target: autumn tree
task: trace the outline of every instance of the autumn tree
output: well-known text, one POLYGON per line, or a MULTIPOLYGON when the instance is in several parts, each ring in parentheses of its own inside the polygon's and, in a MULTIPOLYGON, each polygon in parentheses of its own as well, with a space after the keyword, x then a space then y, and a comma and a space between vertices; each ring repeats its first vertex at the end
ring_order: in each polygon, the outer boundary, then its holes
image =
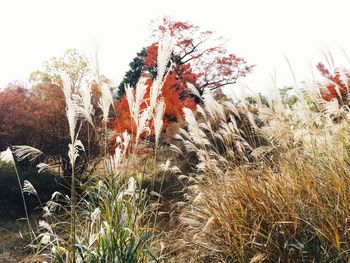
MULTIPOLYGON (((98 102, 100 95, 100 84, 94 81, 89 84, 85 82, 90 73, 88 66, 87 59, 74 50, 67 50, 63 57, 50 59, 42 71, 36 71, 31 75, 32 83, 31 87, 25 88, 18 85, 11 85, 3 91, 0 92, 0 148, 3 149, 8 146, 23 144, 30 145, 39 149, 44 152, 46 156, 53 160, 62 167, 64 171, 68 174, 69 164, 68 152, 69 136, 69 131, 66 119, 66 104, 59 73, 65 72, 71 78, 75 86, 72 87, 74 93, 77 94, 86 89, 90 89, 92 96, 92 102, 96 110, 98 107, 98 102)), ((87 155, 93 158, 98 156, 100 150, 96 134, 97 130, 86 122, 82 123, 78 122, 82 142, 86 145, 87 155)), ((101 121, 101 113, 97 110, 93 118, 96 128, 101 121)), ((106 78, 102 76, 100 82, 109 82, 106 78)))
MULTIPOLYGON (((117 117, 113 124, 114 131, 121 132, 125 129, 134 132, 135 128, 130 116, 127 101, 124 96, 126 86, 134 87, 141 76, 148 76, 150 89, 153 80, 157 75, 158 41, 165 32, 171 35, 174 47, 167 68, 162 90, 162 95, 165 101, 164 128, 167 128, 171 123, 180 121, 183 117, 182 107, 188 107, 194 110, 196 106, 200 101, 200 97, 206 90, 220 93, 220 88, 227 85, 234 84, 239 77, 243 77, 252 70, 252 66, 248 65, 246 61, 232 53, 228 53, 221 38, 214 38, 213 32, 209 31, 202 31, 199 27, 187 22, 180 22, 174 21, 165 17, 161 25, 156 26, 152 34, 152 44, 145 48, 137 54, 136 58, 129 64, 130 68, 119 86, 118 95, 121 100, 116 102, 116 106, 117 117)), ((149 90, 144 99, 147 100, 149 95, 149 90)))
MULTIPOLYGON (((216 90, 224 86, 236 83, 237 79, 244 76, 252 70, 253 66, 247 64, 245 59, 227 51, 224 45, 225 41, 220 37, 216 37, 212 31, 202 31, 199 27, 187 22, 174 21, 169 18, 164 18, 161 25, 156 26, 152 34, 152 44, 146 48, 146 53, 141 51, 130 65, 130 69, 125 76, 123 81, 119 87, 119 93, 120 98, 124 93, 125 85, 129 84, 134 87, 135 82, 141 75, 145 71, 150 72, 152 76, 156 75, 157 42, 161 35, 166 31, 170 32, 174 43, 174 48, 169 65, 169 70, 176 73, 176 79, 184 79, 195 86, 199 93, 203 94, 205 90, 216 90)), ((181 94, 181 97, 187 96, 187 87, 182 86, 177 88, 181 94)))
POLYGON ((32 72, 29 79, 32 81, 31 98, 32 102, 41 105, 31 114, 36 115, 36 121, 37 142, 35 145, 48 155, 54 159, 66 170, 70 167, 67 154, 68 136, 68 127, 66 121, 66 112, 65 110, 66 104, 62 89, 61 74, 65 73, 71 81, 72 93, 78 95, 84 90, 90 90, 92 96, 91 101, 96 110, 93 116, 94 126, 86 122, 78 123, 83 144, 86 145, 87 156, 93 158, 97 156, 99 152, 99 147, 97 133, 101 132, 97 128, 101 122, 101 113, 98 109, 98 102, 100 95, 100 87, 102 83, 109 83, 109 79, 102 75, 94 76, 88 59, 83 53, 79 52, 75 49, 68 49, 59 57, 53 57, 43 63, 42 69, 32 72))
POLYGON ((30 94, 29 90, 24 87, 15 85, 9 85, 7 88, 0 92, 0 151, 13 144, 31 144, 31 136, 35 137, 34 136, 34 132, 35 120, 34 116, 30 115, 32 111, 32 104, 30 100, 30 94))
POLYGON ((66 49, 61 57, 52 57, 47 61, 43 62, 42 69, 34 71, 30 74, 30 80, 35 84, 48 82, 51 83, 60 83, 61 77, 59 76, 63 73, 67 74, 71 80, 72 86, 75 91, 77 91, 84 80, 90 80, 92 75, 92 71, 90 67, 90 62, 86 56, 75 49, 66 49))

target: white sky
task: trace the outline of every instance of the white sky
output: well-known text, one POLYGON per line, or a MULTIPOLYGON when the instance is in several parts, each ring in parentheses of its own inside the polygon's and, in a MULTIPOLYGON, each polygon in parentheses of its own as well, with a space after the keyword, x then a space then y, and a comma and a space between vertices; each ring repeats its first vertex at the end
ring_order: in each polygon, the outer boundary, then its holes
POLYGON ((150 32, 149 21, 169 15, 178 20, 187 20, 199 26, 204 30, 212 30, 229 39, 228 49, 237 55, 245 57, 250 64, 258 64, 253 73, 241 81, 255 91, 262 91, 272 86, 271 76, 276 73, 278 86, 293 84, 293 79, 284 56, 289 58, 298 80, 310 80, 312 76, 311 66, 324 59, 322 51, 330 50, 335 58, 336 64, 350 67, 342 54, 341 47, 350 54, 349 1, 277 0, 232 0, 200 1, 178 0, 174 1, 156 0, 97 1, 81 0, 0 0, 0 88, 14 80, 25 81, 31 71, 40 68, 42 62, 53 56, 59 56, 66 48, 76 48, 92 58, 97 45, 99 50, 100 72, 118 82, 128 68, 128 64, 139 50, 148 43, 147 38, 150 32))

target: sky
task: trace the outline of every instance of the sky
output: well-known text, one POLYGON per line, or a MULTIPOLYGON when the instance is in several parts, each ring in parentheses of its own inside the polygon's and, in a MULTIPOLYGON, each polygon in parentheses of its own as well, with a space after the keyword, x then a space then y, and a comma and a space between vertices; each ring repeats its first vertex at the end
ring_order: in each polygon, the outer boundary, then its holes
POLYGON ((348 7, 346 0, 319 1, 307 0, 231 0, 200 1, 178 0, 174 1, 158 0, 139 1, 131 0, 124 1, 90 0, 0 0, 0 87, 4 87, 8 83, 16 80, 24 82, 32 71, 40 68, 42 62, 53 56, 60 56, 66 48, 75 48, 92 58, 98 49, 100 72, 116 82, 121 80, 130 62, 141 48, 149 44, 150 21, 160 19, 164 16, 171 16, 174 20, 188 21, 199 26, 204 30, 211 30, 228 39, 227 46, 228 50, 246 59, 248 63, 257 65, 249 76, 240 80, 236 87, 230 87, 230 91, 239 89, 244 91, 264 92, 276 85, 280 87, 293 84, 294 80, 286 59, 288 59, 298 81, 311 81, 316 72, 315 64, 320 61, 325 61, 324 53, 330 52, 334 58, 336 65, 350 68, 343 51, 350 53, 350 39, 348 27, 348 7))

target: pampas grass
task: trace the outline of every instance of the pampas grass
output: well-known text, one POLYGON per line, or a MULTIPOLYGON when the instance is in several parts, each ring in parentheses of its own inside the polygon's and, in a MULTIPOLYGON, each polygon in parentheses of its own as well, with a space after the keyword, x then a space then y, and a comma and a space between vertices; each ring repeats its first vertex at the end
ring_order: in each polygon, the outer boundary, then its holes
POLYGON ((179 241, 181 245, 186 247, 186 253, 182 256, 193 258, 193 262, 200 262, 206 258, 211 261, 230 262, 249 262, 259 255, 264 255, 265 260, 269 262, 327 262, 331 261, 346 262, 349 256, 348 214, 349 182, 348 171, 342 160, 328 156, 328 163, 315 165, 320 160, 307 158, 291 152, 282 155, 286 159, 274 164, 274 168, 266 167, 260 167, 256 171, 249 168, 239 168, 230 170, 225 177, 218 179, 207 178, 208 185, 199 185, 193 193, 193 200, 185 207, 180 218, 184 227, 183 233, 187 233, 179 241), (278 168, 278 173, 273 170, 278 168))
POLYGON ((101 108, 102 112, 103 122, 106 123, 108 122, 109 111, 111 106, 114 107, 113 104, 113 99, 112 94, 110 90, 110 88, 107 84, 103 84, 101 88, 101 96, 99 100, 98 105, 101 108))
MULTIPOLYGON (((168 243, 167 249, 176 255, 172 260, 194 262, 347 262, 350 256, 349 213, 349 146, 350 113, 348 107, 339 105, 337 101, 325 102, 315 90, 318 86, 301 88, 297 96, 297 102, 291 106, 284 103, 282 98, 276 94, 268 99, 268 106, 257 99, 254 107, 244 102, 232 103, 226 102, 221 106, 207 94, 204 99, 207 103, 204 108, 198 107, 198 116, 185 109, 186 122, 189 128, 180 131, 177 137, 183 144, 183 148, 197 156, 194 178, 185 190, 187 201, 178 205, 183 209, 178 219, 180 223, 176 231, 182 233, 168 243)), ((177 146, 173 146, 178 151, 182 152, 177 146)))
MULTIPOLYGON (((39 242, 37 250, 39 254, 46 254, 50 259, 60 262, 76 262, 146 262, 157 261, 157 257, 152 253, 151 244, 155 239, 151 221, 157 213, 150 205, 150 193, 142 188, 144 174, 134 173, 135 169, 130 170, 128 163, 136 160, 136 154, 131 152, 132 159, 128 161, 130 150, 134 149, 128 146, 133 142, 137 143, 145 136, 150 135, 152 119, 155 130, 157 146, 162 128, 165 105, 161 95, 161 90, 168 60, 170 56, 169 40, 164 40, 160 45, 159 57, 160 69, 157 83, 152 90, 153 101, 144 99, 147 89, 146 79, 141 78, 135 88, 135 94, 129 86, 126 92, 130 113, 137 127, 136 134, 123 133, 115 137, 116 147, 113 155, 109 155, 107 148, 107 138, 105 137, 105 152, 102 164, 104 168, 95 175, 90 175, 88 180, 82 187, 83 193, 77 198, 75 187, 75 164, 80 154, 85 151, 84 146, 78 138, 81 124, 85 119, 92 124, 92 118, 94 113, 88 91, 80 95, 71 93, 69 80, 63 76, 63 90, 66 100, 66 109, 71 141, 68 146, 68 154, 72 170, 71 193, 70 197, 57 192, 53 194, 51 199, 44 208, 45 221, 40 222, 40 234, 36 237, 39 242), (70 215, 70 223, 66 217, 68 211, 70 215), (148 107, 141 109, 143 103, 148 107), (71 228, 69 232, 67 228, 69 224, 71 228), (63 211, 61 215, 56 212, 63 211)), ((107 124, 113 99, 108 85, 103 85, 101 89, 102 95, 98 104, 102 111, 102 123, 106 136, 108 132, 107 124)), ((25 191, 34 192, 28 183, 25 191)), ((38 168, 45 169, 47 165, 39 164, 38 168)))
POLYGON ((159 97, 161 94, 162 85, 164 77, 166 73, 167 65, 169 62, 170 56, 173 50, 172 41, 172 39, 170 35, 170 32, 166 31, 163 35, 161 41, 160 39, 158 47, 157 64, 157 74, 156 78, 153 82, 153 84, 150 91, 150 100, 149 104, 151 109, 151 111, 156 107, 157 101, 159 97))
MULTIPOLYGON (((94 114, 94 109, 91 100, 91 92, 89 88, 89 87, 86 86, 81 89, 80 90, 80 96, 77 96, 76 100, 77 100, 79 106, 79 110, 78 110, 83 119, 87 120, 92 126, 94 126, 92 118, 94 114)), ((102 93, 102 96, 104 96, 104 93, 102 93)))
POLYGON ((169 32, 165 32, 159 43, 157 61, 157 75, 150 88, 150 97, 146 101, 145 97, 148 87, 148 80, 145 76, 140 78, 135 88, 129 86, 125 88, 127 101, 128 102, 130 114, 137 127, 135 139, 137 145, 140 138, 143 134, 149 135, 151 133, 150 122, 153 121, 155 135, 156 147, 157 149, 160 133, 163 126, 163 117, 165 110, 165 104, 162 98, 162 91, 163 81, 166 76, 166 71, 173 48, 169 32), (141 110, 141 104, 146 104, 145 108, 141 110))
POLYGON ((24 145, 17 145, 13 147, 13 153, 16 157, 18 161, 22 161, 25 159, 27 159, 32 162, 33 161, 43 154, 40 150, 30 146, 24 145))
MULTIPOLYGON (((201 101, 195 112, 188 108, 183 109, 185 124, 179 131, 170 147, 176 154, 159 154, 165 106, 162 90, 172 52, 172 43, 168 32, 159 42, 157 75, 150 87, 150 80, 142 76, 135 87, 126 87, 126 96, 131 118, 136 127, 135 134, 125 132, 115 135, 115 148, 112 155, 107 149, 108 123, 113 102, 111 91, 108 85, 102 85, 98 106, 101 110, 102 127, 95 127, 93 122, 94 112, 89 89, 83 89, 80 94, 72 94, 70 82, 67 76, 62 76, 70 141, 67 146, 71 169, 71 196, 56 192, 43 208, 44 220, 39 221, 39 230, 37 252, 45 255, 54 262, 298 262, 348 262, 350 257, 350 208, 349 204, 350 194, 350 115, 348 106, 340 100, 323 101, 319 87, 328 83, 296 84, 293 94, 293 103, 288 102, 288 95, 282 96, 277 88, 268 96, 255 95, 250 98, 253 103, 242 101, 216 100, 209 91, 201 95, 189 84, 189 91, 201 101), (85 121, 94 126, 94 131, 104 130, 104 157, 94 173, 86 173, 86 182, 80 184, 81 194, 77 197, 76 188, 75 167, 79 157, 86 150, 79 138, 79 131, 85 121), (169 200, 170 206, 166 208, 162 189, 169 173, 173 173, 184 188, 181 193, 168 193, 176 200, 169 200), (154 130, 155 151, 153 156, 141 159, 142 167, 138 167, 137 147, 147 141, 154 130), (165 228, 159 214, 170 216, 165 228), (151 170, 149 178, 146 169, 151 170), (188 169, 181 172, 180 168, 188 169)), ((0 160, 16 165, 13 155, 19 160, 34 160, 43 154, 39 150, 26 146, 18 146, 0 153, 0 160)), ((32 184, 25 180, 23 189, 17 172, 24 204, 24 193, 38 195, 32 184)), ((349 75, 347 70, 339 70, 339 74, 347 89, 349 75)), ((41 170, 48 169, 49 165, 41 163, 36 166, 41 170)), ((330 65, 335 63, 329 58, 330 65)))
POLYGON ((75 176, 75 162, 80 150, 85 151, 84 147, 81 142, 81 141, 77 139, 79 132, 80 131, 76 131, 76 127, 79 116, 80 110, 79 104, 76 98, 72 93, 72 89, 70 80, 68 76, 63 74, 61 77, 63 81, 63 85, 62 89, 65 96, 66 102, 66 114, 69 126, 69 131, 71 142, 68 146, 68 154, 72 170, 71 175, 71 199, 70 197, 71 205, 71 259, 72 263, 76 263, 76 249, 75 245, 76 239, 76 203, 75 176))
POLYGON ((131 117, 134 119, 135 123, 138 123, 139 119, 139 115, 141 112, 141 105, 144 101, 144 97, 146 93, 147 89, 147 78, 145 78, 141 77, 137 84, 135 88, 135 97, 134 99, 134 94, 133 90, 134 90, 131 86, 126 87, 126 97, 129 105, 130 113, 131 117))
POLYGON ((14 164, 14 159, 13 154, 10 148, 9 147, 4 151, 0 152, 0 161, 2 161, 6 163, 14 164))

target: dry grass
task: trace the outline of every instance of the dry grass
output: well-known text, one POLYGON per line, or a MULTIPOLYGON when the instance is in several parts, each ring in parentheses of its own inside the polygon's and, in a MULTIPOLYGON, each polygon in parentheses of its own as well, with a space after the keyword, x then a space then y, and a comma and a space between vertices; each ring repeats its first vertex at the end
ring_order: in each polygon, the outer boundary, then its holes
POLYGON ((325 103, 312 93, 300 93, 296 104, 291 108, 278 97, 270 100, 268 107, 261 103, 257 105, 258 119, 245 104, 227 104, 223 106, 211 101, 213 107, 206 107, 205 111, 200 109, 201 117, 196 120, 190 112, 186 112, 189 129, 181 131, 179 136, 188 152, 194 152, 197 157, 196 173, 193 178, 192 183, 186 190, 188 201, 180 204, 183 208, 178 218, 181 223, 175 231, 178 236, 168 241, 169 262, 187 262, 348 262, 350 258, 350 220, 349 135, 350 121, 348 108, 339 108, 336 103, 325 103), (244 119, 249 120, 248 125, 242 125, 244 119))
MULTIPOLYGON (((88 174, 89 181, 81 189, 81 195, 76 196, 75 161, 85 150, 78 136, 80 130, 79 123, 85 121, 91 122, 94 113, 89 92, 73 95, 69 79, 63 78, 68 123, 71 140, 68 151, 71 167, 71 197, 55 192, 43 208, 45 221, 39 221, 40 232, 36 237, 38 253, 49 258, 54 262, 271 262, 350 262, 350 109, 339 101, 325 102, 320 97, 318 86, 295 91, 292 104, 276 93, 262 100, 261 96, 253 97, 254 105, 243 102, 216 101, 208 92, 202 96, 203 106, 198 106, 197 113, 185 108, 185 128, 180 124, 170 125, 162 138, 164 106, 162 95, 162 84, 171 52, 171 41, 166 34, 159 46, 158 59, 158 74, 153 83, 149 100, 144 99, 146 91, 146 79, 141 78, 135 88, 127 87, 126 92, 131 116, 137 128, 136 134, 131 135, 126 132, 116 138, 116 148, 113 156, 109 155, 107 149, 108 119, 113 100, 108 86, 103 86, 99 103, 102 112, 104 139, 104 157, 97 174, 88 174), (147 143, 143 138, 150 134, 154 127, 156 152, 140 161, 136 156, 137 147, 147 143), (159 139, 167 143, 172 140, 176 130, 177 143, 162 148, 159 139), (181 155, 185 165, 170 154, 169 148, 181 155), (177 167, 169 167, 170 161, 186 169, 183 175, 177 167), (131 144, 136 148, 135 152, 127 153, 131 144), (147 103, 147 108, 141 110, 141 103, 147 103), (179 187, 184 187, 183 195, 179 194, 179 187)), ((34 157, 41 152, 25 145, 17 149, 17 159, 34 157)), ((11 149, 0 153, 0 160, 15 164, 11 149)), ((38 193, 27 180, 23 189, 18 178, 25 207, 23 192, 38 193)))
POLYGON ((197 257, 203 258, 207 257, 225 262, 248 262, 258 255, 263 255, 267 262, 327 262, 334 260, 341 262, 347 262, 350 252, 350 225, 349 221, 350 215, 350 188, 349 169, 342 166, 335 170, 328 167, 315 167, 314 160, 295 158, 294 162, 289 159, 278 164, 279 171, 277 173, 270 168, 261 168, 257 170, 245 169, 232 170, 225 177, 211 181, 209 186, 198 186, 197 193, 190 206, 185 208, 181 218, 187 233, 182 245, 192 247, 197 257))

